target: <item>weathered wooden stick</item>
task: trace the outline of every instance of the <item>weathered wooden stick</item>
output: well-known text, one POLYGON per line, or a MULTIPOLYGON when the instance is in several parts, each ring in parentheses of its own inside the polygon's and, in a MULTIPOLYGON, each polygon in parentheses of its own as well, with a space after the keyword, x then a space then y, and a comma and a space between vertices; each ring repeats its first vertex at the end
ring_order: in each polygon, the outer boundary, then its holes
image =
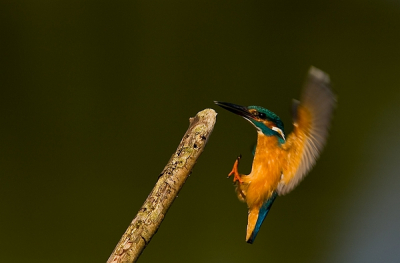
POLYGON ((172 156, 160 175, 158 181, 141 208, 118 243, 108 260, 107 263, 127 263, 136 262, 142 252, 158 229, 167 212, 192 170, 198 158, 203 151, 209 137, 212 131, 216 121, 216 112, 212 109, 206 109, 196 114, 195 118, 190 118, 190 124, 176 151, 172 156))

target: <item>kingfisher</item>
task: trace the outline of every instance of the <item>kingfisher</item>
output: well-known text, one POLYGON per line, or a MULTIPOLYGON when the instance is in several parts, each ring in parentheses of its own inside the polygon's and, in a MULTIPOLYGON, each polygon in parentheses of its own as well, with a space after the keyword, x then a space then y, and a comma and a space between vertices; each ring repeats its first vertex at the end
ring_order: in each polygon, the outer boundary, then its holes
POLYGON ((331 88, 329 75, 317 68, 311 66, 301 93, 300 101, 294 100, 292 105, 293 131, 286 137, 284 130, 284 125, 280 118, 274 112, 259 106, 250 106, 246 107, 226 102, 214 101, 217 105, 242 117, 251 123, 257 129, 257 142, 250 174, 246 175, 238 173, 238 167, 241 156, 237 158, 230 173, 228 174, 228 178, 233 175, 233 180, 238 198, 247 204, 248 210, 248 220, 246 238, 247 243, 253 243, 267 214, 277 196, 282 196, 292 191, 304 178, 314 165, 326 142, 333 112, 336 104, 336 98, 331 88))

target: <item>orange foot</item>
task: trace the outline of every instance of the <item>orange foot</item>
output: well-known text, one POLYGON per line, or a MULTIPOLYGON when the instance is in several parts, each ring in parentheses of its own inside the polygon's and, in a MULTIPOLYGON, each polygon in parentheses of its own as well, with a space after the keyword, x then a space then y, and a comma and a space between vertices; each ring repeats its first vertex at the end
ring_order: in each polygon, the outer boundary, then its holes
POLYGON ((238 171, 238 165, 241 158, 241 154, 240 156, 238 156, 234 164, 232 171, 228 174, 228 178, 232 175, 234 175, 233 182, 239 181, 237 182, 241 183, 243 182, 241 178, 241 176, 238 171))

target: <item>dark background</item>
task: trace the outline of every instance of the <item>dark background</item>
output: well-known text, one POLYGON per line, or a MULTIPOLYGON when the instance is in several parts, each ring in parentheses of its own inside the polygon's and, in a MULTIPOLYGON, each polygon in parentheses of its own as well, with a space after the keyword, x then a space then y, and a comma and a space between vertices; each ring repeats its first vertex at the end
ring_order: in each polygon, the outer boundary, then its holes
POLYGON ((215 108, 219 114, 215 129, 203 154, 156 235, 141 257, 142 262, 400 262, 400 178, 399 174, 400 54, 400 0, 344 1, 322 1, 1 1, 0 9, 0 262, 105 262, 150 191, 188 126, 188 118, 207 107, 215 108), (310 64, 330 73, 338 103, 328 144, 317 164, 305 181, 291 194, 277 199, 254 244, 245 244, 247 207, 236 199, 231 181, 225 179, 237 155, 242 154, 241 172, 249 174, 252 157, 250 150, 256 139, 254 128, 242 119, 215 106, 212 101, 219 100, 245 105, 261 105, 277 113, 285 123, 287 133, 291 131, 290 100, 299 97, 300 89, 310 64))

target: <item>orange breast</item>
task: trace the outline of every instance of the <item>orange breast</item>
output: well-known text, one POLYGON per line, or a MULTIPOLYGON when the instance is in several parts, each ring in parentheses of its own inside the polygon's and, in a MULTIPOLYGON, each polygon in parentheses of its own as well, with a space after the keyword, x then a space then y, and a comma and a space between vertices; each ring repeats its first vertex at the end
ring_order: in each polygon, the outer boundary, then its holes
POLYGON ((282 149, 278 142, 278 139, 274 136, 266 136, 259 133, 258 138, 256 152, 254 158, 251 173, 247 176, 242 177, 247 185, 248 183, 246 198, 246 202, 249 208, 258 208, 271 196, 273 191, 276 189, 281 177, 282 169, 282 163, 283 155, 282 149))

